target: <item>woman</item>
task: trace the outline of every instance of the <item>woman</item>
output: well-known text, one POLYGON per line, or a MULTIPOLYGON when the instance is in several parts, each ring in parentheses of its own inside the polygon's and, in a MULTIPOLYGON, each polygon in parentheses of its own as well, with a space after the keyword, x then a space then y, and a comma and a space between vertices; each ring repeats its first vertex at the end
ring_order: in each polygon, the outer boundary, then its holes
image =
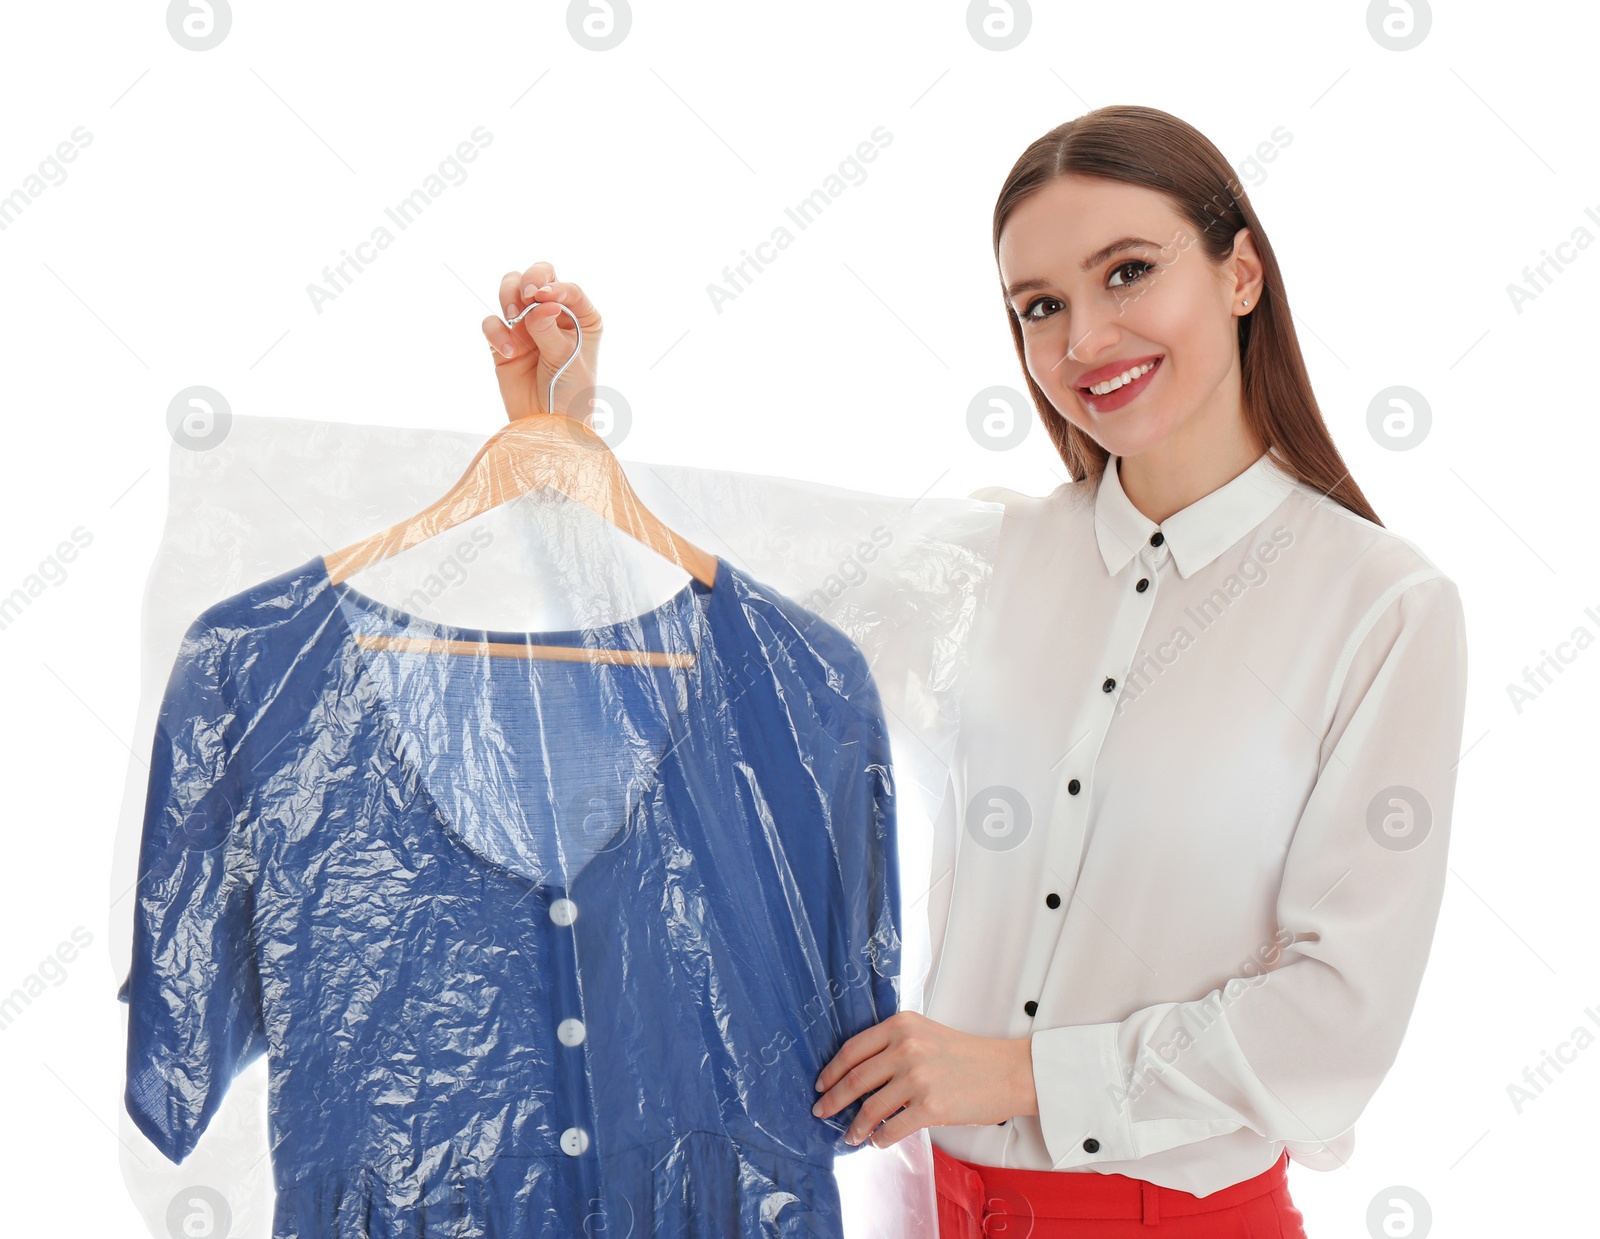
MULTIPOLYGON (((1459 592, 1415 546, 1383 528, 1335 449, 1309 385, 1272 247, 1223 156, 1190 125, 1153 108, 1105 107, 1053 129, 1022 153, 999 193, 992 234, 1006 314, 1036 409, 1072 479, 1042 498, 979 491, 1006 504, 994 579, 975 643, 930 901, 933 957, 922 1014, 904 1011, 848 1040, 816 1082, 823 1117, 869 1093, 849 1136, 885 1147, 926 1126, 933 1144, 942 1235, 969 1239, 1023 1218, 1029 1235, 1304 1236, 1286 1185, 1286 1158, 1330 1170, 1350 1154, 1354 1123, 1396 1057, 1421 980, 1442 895, 1467 672, 1459 592)), ((533 311, 529 337, 486 319, 510 413, 536 411, 536 387, 571 351, 547 312, 533 311)), ((584 318, 586 354, 571 391, 591 383, 599 318, 580 291, 540 264, 502 289, 511 314, 530 298, 564 301, 584 318)))

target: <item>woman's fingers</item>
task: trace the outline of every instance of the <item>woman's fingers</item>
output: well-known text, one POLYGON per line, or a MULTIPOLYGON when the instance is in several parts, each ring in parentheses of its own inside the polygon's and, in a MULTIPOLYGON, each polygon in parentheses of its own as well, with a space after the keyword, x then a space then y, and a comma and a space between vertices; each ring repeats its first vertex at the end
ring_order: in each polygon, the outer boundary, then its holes
POLYGON ((815 1081, 817 1091, 830 1090, 846 1073, 887 1046, 890 1042, 892 1029, 903 1013, 898 1012, 846 1040, 834 1056, 824 1067, 815 1081))
POLYGON ((896 1067, 891 1055, 883 1052, 875 1052, 843 1074, 833 1086, 823 1093, 813 1107, 813 1112, 819 1117, 827 1117, 846 1107, 858 1098, 881 1087, 893 1077, 896 1067))
POLYGON ((513 271, 502 276, 498 290, 499 316, 485 318, 481 324, 486 339, 494 353, 494 359, 497 366, 510 361, 523 360, 532 353, 531 341, 523 330, 508 325, 508 320, 515 318, 523 306, 520 293, 524 273, 513 271))
MULTIPOLYGON (((578 284, 566 281, 557 281, 552 278, 546 285, 535 290, 535 298, 541 302, 555 301, 567 307, 576 317, 588 340, 591 332, 599 329, 602 325, 599 312, 578 284)), ((573 321, 564 313, 557 312, 556 317, 564 329, 571 330, 573 321)))
POLYGON ((552 263, 541 261, 530 266, 521 276, 515 287, 524 302, 532 300, 532 291, 557 279, 552 263))
POLYGON ((574 317, 585 335, 584 356, 592 358, 597 348, 597 337, 602 325, 600 314, 581 287, 575 283, 554 280, 550 263, 539 263, 528 269, 531 274, 513 272, 503 276, 499 292, 503 311, 498 328, 493 320, 485 320, 482 326, 489 344, 500 354, 498 361, 525 354, 532 345, 536 356, 557 368, 573 353, 572 339, 563 337, 575 337, 574 317), (509 324, 532 302, 544 306, 556 303, 567 308, 531 309, 513 326, 509 324), (542 284, 527 283, 548 273, 552 276, 542 284))
POLYGON ((481 327, 494 355, 495 365, 502 365, 517 359, 519 355, 532 356, 532 349, 527 340, 518 341, 513 330, 499 316, 489 316, 483 320, 481 327))
POLYGON ((532 413, 557 411, 588 421, 588 402, 578 398, 594 388, 602 323, 598 310, 577 283, 556 280, 553 264, 539 261, 523 271, 503 274, 498 291, 501 315, 484 319, 480 326, 491 349, 507 414, 512 420, 532 413), (575 348, 581 327, 581 353, 575 348), (555 395, 549 390, 555 380, 555 395))
POLYGON ((526 352, 524 347, 533 340, 523 325, 528 321, 524 318, 515 326, 506 326, 531 302, 537 300, 536 290, 555 279, 554 267, 549 262, 538 262, 522 272, 512 271, 502 275, 498 293, 500 315, 503 321, 501 331, 495 332, 488 322, 483 326, 490 343, 503 357, 508 355, 502 346, 509 341, 512 356, 526 352))
POLYGON ((887 1082, 864 1100, 857 1116, 846 1133, 846 1143, 858 1145, 875 1133, 883 1122, 910 1105, 912 1101, 911 1091, 903 1074, 887 1082))
POLYGON ((537 262, 522 272, 511 271, 502 277, 499 293, 499 302, 503 317, 508 320, 513 317, 529 302, 534 300, 533 290, 554 280, 555 274, 553 266, 547 262, 537 262))
MULTIPOLYGON (((540 263, 529 269, 534 275, 530 277, 525 273, 511 272, 502 277, 499 293, 502 315, 483 320, 482 328, 491 348, 496 351, 496 364, 527 358, 539 359, 542 332, 552 318, 565 318, 560 310, 531 309, 512 326, 509 321, 517 318, 530 302, 548 302, 555 299, 554 293, 524 281, 552 270, 548 263, 540 263), (523 297, 523 287, 532 290, 531 295, 523 297)), ((547 346, 559 342, 561 337, 543 333, 542 343, 547 346)), ((559 355, 563 358, 572 351, 569 344, 559 355)))
POLYGON ((542 370, 552 371, 558 368, 572 356, 575 338, 570 321, 558 306, 549 304, 545 299, 553 294, 541 290, 536 295, 538 301, 521 319, 516 329, 525 332, 528 342, 532 345, 542 370))
POLYGON ((878 1149, 888 1148, 924 1127, 944 1125, 923 1113, 913 1100, 894 1113, 870 1134, 871 1143, 878 1149))

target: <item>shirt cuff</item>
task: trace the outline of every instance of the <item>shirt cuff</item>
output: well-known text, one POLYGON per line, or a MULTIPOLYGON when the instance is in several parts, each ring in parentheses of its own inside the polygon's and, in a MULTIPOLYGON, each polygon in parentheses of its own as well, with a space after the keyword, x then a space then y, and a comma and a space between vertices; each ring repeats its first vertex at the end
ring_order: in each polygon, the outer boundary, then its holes
POLYGON ((1104 1023, 1035 1030, 1029 1038, 1041 1131, 1055 1170, 1100 1163, 1134 1161, 1137 1157, 1117 1043, 1118 1023, 1104 1023))

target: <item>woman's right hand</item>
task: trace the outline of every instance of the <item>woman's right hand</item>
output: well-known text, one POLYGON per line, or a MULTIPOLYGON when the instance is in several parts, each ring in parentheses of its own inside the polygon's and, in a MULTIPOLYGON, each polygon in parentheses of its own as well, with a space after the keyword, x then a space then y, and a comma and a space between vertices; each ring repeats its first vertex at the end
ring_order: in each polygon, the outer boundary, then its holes
POLYGON ((576 283, 557 282, 552 264, 538 261, 522 273, 510 272, 502 279, 498 300, 508 321, 531 302, 542 303, 513 327, 493 315, 484 320, 481 326, 490 345, 503 402, 510 420, 536 413, 558 412, 592 424, 592 410, 586 396, 581 408, 573 407, 573 401, 594 388, 602 323, 599 313, 576 283), (551 378, 573 354, 575 335, 572 319, 554 304, 567 306, 582 327, 581 353, 564 371, 555 386, 554 409, 548 408, 551 378))

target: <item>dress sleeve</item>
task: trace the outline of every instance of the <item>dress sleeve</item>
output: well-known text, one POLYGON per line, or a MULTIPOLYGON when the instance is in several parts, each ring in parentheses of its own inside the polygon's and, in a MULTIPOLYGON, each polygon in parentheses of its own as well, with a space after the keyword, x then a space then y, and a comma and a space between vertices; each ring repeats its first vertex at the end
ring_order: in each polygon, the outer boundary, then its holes
MULTIPOLYGON (((837 888, 831 894, 828 972, 841 1043, 898 1012, 902 949, 897 817, 888 731, 876 687, 868 674, 848 695, 853 709, 841 735, 839 779, 832 806, 837 888)), ((842 1156, 858 1148, 842 1139, 860 1109, 862 1098, 825 1120, 837 1130, 836 1152, 842 1156)))
POLYGON ((1152 1004, 1116 1022, 1035 1030, 1030 1041, 1042 1132, 1055 1169, 1138 1158, 1242 1128, 1286 1145, 1298 1160, 1326 1169, 1353 1145, 1353 1125, 1397 1056, 1430 951, 1447 872, 1447 848, 1464 714, 1467 667, 1465 627, 1457 588, 1448 578, 1436 575, 1398 587, 1375 606, 1336 691, 1320 772, 1293 834, 1276 906, 1279 955, 1266 971, 1235 977, 1198 1000, 1152 1004))
POLYGON ((199 618, 181 640, 156 721, 139 855, 130 969, 117 997, 129 1004, 125 1105, 134 1122, 169 1160, 178 1164, 190 1153, 213 1116, 234 1076, 266 1048, 258 979, 251 947, 251 859, 241 821, 243 801, 236 757, 243 723, 230 691, 225 638, 199 618))
POLYGON ((843 817, 839 831, 842 893, 839 904, 845 932, 835 940, 841 945, 834 972, 854 1001, 847 1005, 846 1035, 852 1035, 898 1012, 901 951, 901 922, 896 810, 891 757, 886 725, 876 688, 869 678, 853 695, 861 712, 850 737, 844 784, 835 804, 843 817))

